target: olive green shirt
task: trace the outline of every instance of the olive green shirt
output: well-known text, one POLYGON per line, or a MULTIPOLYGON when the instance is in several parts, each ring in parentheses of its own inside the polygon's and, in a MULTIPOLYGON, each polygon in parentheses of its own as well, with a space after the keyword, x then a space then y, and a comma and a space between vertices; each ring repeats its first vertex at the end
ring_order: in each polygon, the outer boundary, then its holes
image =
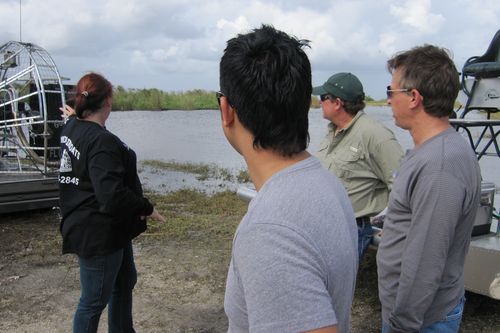
POLYGON ((380 123, 367 116, 363 111, 359 111, 348 126, 341 130, 335 135, 336 126, 332 123, 329 124, 329 132, 320 145, 317 155, 323 166, 335 174, 341 181, 345 187, 353 206, 356 217, 369 216, 374 216, 384 209, 387 205, 389 193, 392 187, 394 173, 399 167, 400 161, 403 156, 403 152, 392 131, 380 123))

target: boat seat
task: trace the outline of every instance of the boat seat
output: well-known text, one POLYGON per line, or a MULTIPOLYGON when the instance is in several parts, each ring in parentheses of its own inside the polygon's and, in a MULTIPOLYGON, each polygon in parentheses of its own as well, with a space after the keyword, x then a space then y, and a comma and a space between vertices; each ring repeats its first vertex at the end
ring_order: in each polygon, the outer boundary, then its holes
POLYGON ((461 78, 461 89, 466 100, 464 109, 458 118, 465 118, 466 114, 473 110, 481 110, 487 113, 487 119, 490 119, 490 114, 495 113, 500 111, 500 30, 498 30, 494 36, 486 52, 481 56, 473 56, 466 61, 462 69, 461 78))
POLYGON ((478 63, 474 63, 467 66, 462 69, 463 73, 468 76, 472 76, 478 78, 483 78, 496 77, 500 76, 500 62, 482 62, 478 63))
POLYGON ((500 30, 498 30, 491 42, 486 52, 481 56, 475 56, 468 59, 464 65, 462 70, 462 74, 466 76, 472 76, 477 78, 481 78, 496 77, 500 76, 500 30))
POLYGON ((463 111, 458 118, 450 121, 456 129, 464 132, 468 138, 471 145, 479 159, 483 156, 500 156, 500 120, 491 119, 491 114, 500 111, 500 30, 498 30, 494 36, 486 52, 481 56, 475 56, 468 59, 465 63, 462 70, 462 78, 461 82, 462 90, 465 95, 466 101, 463 111), (478 110, 486 114, 486 119, 465 119, 467 114, 473 110, 478 110), (477 129, 472 133, 473 127, 477 129))

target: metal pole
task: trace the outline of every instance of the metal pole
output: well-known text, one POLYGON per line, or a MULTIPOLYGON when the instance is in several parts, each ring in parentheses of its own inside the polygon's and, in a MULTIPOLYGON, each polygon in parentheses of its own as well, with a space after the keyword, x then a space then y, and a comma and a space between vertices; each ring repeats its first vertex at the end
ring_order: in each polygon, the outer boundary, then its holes
POLYGON ((20 38, 20 42, 22 42, 22 29, 21 31, 22 23, 22 16, 21 9, 22 5, 21 4, 21 0, 19 0, 19 30, 20 38))

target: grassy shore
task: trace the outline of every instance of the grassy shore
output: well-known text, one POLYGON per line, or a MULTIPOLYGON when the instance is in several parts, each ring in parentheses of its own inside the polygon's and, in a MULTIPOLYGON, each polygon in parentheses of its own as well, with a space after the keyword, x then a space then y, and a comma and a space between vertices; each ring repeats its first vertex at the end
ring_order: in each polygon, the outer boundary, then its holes
MULTIPOLYGON (((167 218, 168 224, 151 222, 146 235, 152 237, 168 238, 178 240, 196 240, 219 243, 232 239, 236 227, 246 211, 247 203, 237 197, 235 192, 224 190, 211 195, 194 189, 182 189, 166 194, 150 193, 146 194, 152 201, 156 207, 167 218)), ((172 161, 145 160, 141 162, 141 166, 146 166, 156 169, 161 169, 195 174, 199 181, 210 179, 221 179, 225 181, 243 184, 250 181, 248 173, 245 169, 234 175, 229 169, 202 163, 183 163, 172 161)))
MULTIPOLYGON (((199 90, 193 90, 182 92, 166 92, 156 89, 126 89, 119 85, 114 91, 113 102, 113 110, 119 111, 134 110, 149 110, 153 111, 162 110, 197 110, 218 109, 218 106, 214 91, 199 90)), ((375 101, 368 95, 365 101, 367 105, 380 106, 386 105, 386 100, 375 101)), ((311 105, 312 108, 320 108, 320 103, 317 96, 312 96, 311 105)))
POLYGON ((211 196, 195 190, 188 190, 186 189, 173 192, 166 195, 161 195, 152 193, 147 195, 154 203, 157 209, 164 215, 168 222, 166 224, 151 222, 146 235, 152 237, 168 238, 178 240, 197 240, 210 242, 227 241, 231 239, 238 224, 245 213, 247 208, 247 203, 238 198, 234 192, 225 191, 217 193, 211 196))
POLYGON ((156 89, 126 89, 119 86, 114 90, 113 103, 113 109, 122 111, 127 110, 189 110, 215 109, 218 107, 214 92, 202 90, 194 90, 183 92, 166 92, 156 89))
POLYGON ((174 161, 145 160, 141 162, 141 166, 147 166, 156 169, 160 169, 183 172, 197 175, 196 179, 202 181, 210 178, 215 179, 221 179, 225 181, 231 182, 246 183, 250 182, 250 177, 247 170, 240 170, 235 176, 229 169, 214 165, 202 163, 183 163, 174 161))
MULTIPOLYGON (((165 110, 217 110, 218 106, 214 91, 208 91, 199 89, 180 92, 167 92, 157 89, 126 89, 119 85, 114 91, 113 102, 113 110, 117 111, 138 110, 158 111, 165 110)), ((387 99, 375 100, 369 96, 366 96, 365 101, 366 105, 371 106, 387 106, 387 99)), ((311 108, 321 108, 320 102, 317 96, 312 96, 311 103, 311 108)), ((493 113, 491 119, 500 119, 500 113, 493 113)), ((455 110, 461 106, 458 100, 455 104, 455 110)))

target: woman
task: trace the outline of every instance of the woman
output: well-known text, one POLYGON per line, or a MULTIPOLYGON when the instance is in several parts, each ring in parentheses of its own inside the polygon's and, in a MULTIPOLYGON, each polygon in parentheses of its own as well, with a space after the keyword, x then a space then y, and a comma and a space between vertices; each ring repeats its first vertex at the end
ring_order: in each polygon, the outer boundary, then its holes
MULTIPOLYGON (((63 253, 77 253, 80 269, 81 297, 74 317, 73 332, 96 332, 102 310, 108 305, 108 322, 109 332, 134 332, 132 318, 132 291, 137 279, 133 256, 131 240, 146 229, 146 215, 160 221, 166 221, 143 195, 136 168, 136 154, 115 135, 105 129, 105 123, 111 111, 112 101, 112 84, 101 75, 94 73, 90 73, 83 76, 77 84, 74 102, 76 117, 70 117, 61 134, 60 199, 62 218, 60 229, 63 237, 63 253)), ((65 106, 63 110, 66 115, 71 108, 65 106)))

